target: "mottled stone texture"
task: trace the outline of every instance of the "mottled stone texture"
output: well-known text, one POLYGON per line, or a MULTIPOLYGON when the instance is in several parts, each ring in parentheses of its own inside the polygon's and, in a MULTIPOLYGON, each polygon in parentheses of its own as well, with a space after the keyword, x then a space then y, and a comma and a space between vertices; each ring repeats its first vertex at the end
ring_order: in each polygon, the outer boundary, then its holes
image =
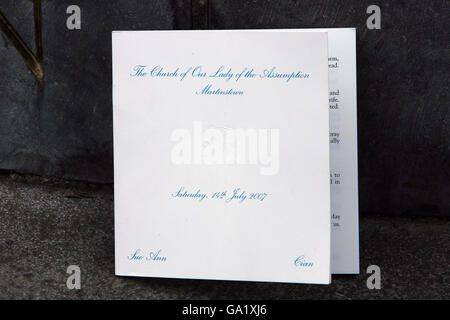
MULTIPOLYGON (((263 28, 358 27, 358 99, 360 194, 360 207, 362 212, 377 212, 401 214, 450 215, 449 163, 450 45, 450 0, 371 1, 363 0, 246 1, 238 0, 209 0, 209 28, 263 28), (366 26, 366 10, 369 4, 379 4, 382 15, 382 30, 368 30, 366 26)), ((111 54, 110 31, 117 29, 182 29, 191 27, 190 1, 98 0, 76 0, 82 10, 82 31, 68 31, 65 26, 66 16, 65 11, 70 1, 45 0, 43 5, 44 21, 44 54, 46 66, 45 88, 40 89, 17 52, 4 38, 0 37, 0 169, 100 182, 113 181, 112 158, 111 54)), ((31 46, 33 42, 33 23, 31 5, 26 0, 2 0, 0 8, 31 46)))
MULTIPOLYGON (((331 286, 235 281, 218 281, 128 277, 114 277, 114 234, 113 191, 110 185, 96 185, 79 182, 59 181, 55 179, 23 178, 16 175, 10 177, 0 174, 0 299, 257 299, 441 299, 450 300, 450 280, 448 274, 450 243, 450 220, 428 216, 422 218, 366 216, 360 219, 360 239, 361 271, 359 275, 333 276, 331 286), (77 264, 81 269, 81 290, 68 290, 66 286, 68 265, 77 264), (368 290, 366 268, 374 264, 381 268, 381 290, 368 290)), ((278 319, 272 315, 269 319, 278 319)))
MULTIPOLYGON (((190 28, 190 5, 188 1, 146 0, 76 0, 43 0, 43 41, 45 65, 45 84, 42 90, 16 50, 4 36, 0 36, 0 168, 45 175, 100 182, 113 182, 112 131, 111 44, 111 30, 175 29, 190 28), (66 8, 73 3, 81 7, 81 30, 68 30, 66 26, 66 8)), ((27 44, 34 49, 34 26, 32 4, 27 0, 1 0, 0 9, 21 35, 27 44)))

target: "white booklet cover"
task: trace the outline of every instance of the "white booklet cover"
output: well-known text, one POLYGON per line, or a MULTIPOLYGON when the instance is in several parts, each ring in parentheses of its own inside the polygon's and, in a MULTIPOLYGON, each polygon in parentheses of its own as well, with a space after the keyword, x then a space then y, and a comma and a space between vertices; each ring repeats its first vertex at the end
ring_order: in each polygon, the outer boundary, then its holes
POLYGON ((330 220, 328 70, 328 38, 325 32, 307 33, 303 32, 177 31, 151 31, 147 32, 113 32, 113 67, 116 275, 311 283, 330 283, 330 220))
POLYGON ((346 31, 327 34, 327 30, 243 31, 126 31, 113 33, 113 70, 116 275, 209 279, 312 283, 330 283, 330 254, 333 273, 352 273, 358 270, 356 141, 356 91, 355 63, 353 34, 346 31), (331 196, 332 209, 330 213, 330 174, 332 194, 336 189, 337 170, 356 180, 352 187, 350 178, 344 188, 344 196, 331 196), (347 138, 344 150, 335 148, 333 110, 339 110, 339 133, 347 138), (333 109, 331 96, 341 96, 339 102, 346 107, 333 109), (339 62, 335 71, 339 70, 333 83, 333 62, 339 62), (333 240, 330 253, 330 236, 333 240))

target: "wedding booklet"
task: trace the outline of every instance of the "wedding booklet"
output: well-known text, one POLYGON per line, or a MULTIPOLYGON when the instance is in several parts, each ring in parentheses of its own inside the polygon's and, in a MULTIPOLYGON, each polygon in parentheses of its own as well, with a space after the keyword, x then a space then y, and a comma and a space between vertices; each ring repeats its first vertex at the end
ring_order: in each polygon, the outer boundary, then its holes
POLYGON ((333 273, 359 273, 358 240, 356 133, 356 66, 354 29, 330 30, 119 31, 113 32, 113 105, 114 127, 115 215, 115 267, 117 275, 177 278, 235 280, 329 284, 333 273))

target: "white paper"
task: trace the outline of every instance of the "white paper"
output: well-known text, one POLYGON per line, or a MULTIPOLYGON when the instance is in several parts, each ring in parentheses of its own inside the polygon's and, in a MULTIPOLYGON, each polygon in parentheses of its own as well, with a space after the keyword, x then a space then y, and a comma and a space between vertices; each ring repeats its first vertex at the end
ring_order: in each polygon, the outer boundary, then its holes
POLYGON ((358 170, 357 147, 357 103, 356 80, 356 30, 352 28, 344 28, 342 29, 318 29, 317 32, 328 31, 329 57, 330 120, 330 145, 331 167, 330 177, 331 185, 331 201, 332 245, 331 270, 333 274, 359 274, 359 242, 358 203, 358 170))
POLYGON ((328 78, 328 38, 326 32, 190 31, 113 32, 113 76, 116 275, 308 283, 330 283, 330 168, 328 78), (239 147, 240 136, 243 132, 251 137, 239 147))

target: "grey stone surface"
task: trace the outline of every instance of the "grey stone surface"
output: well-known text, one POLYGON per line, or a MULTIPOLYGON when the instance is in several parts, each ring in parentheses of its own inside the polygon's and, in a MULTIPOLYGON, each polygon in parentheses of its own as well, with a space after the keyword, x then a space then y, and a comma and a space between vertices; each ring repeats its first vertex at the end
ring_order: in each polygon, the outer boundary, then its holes
MULTIPOLYGON (((209 0, 209 10, 194 10, 197 21, 194 25, 203 25, 202 12, 209 12, 209 28, 220 28, 358 27, 358 95, 360 208, 362 212, 404 215, 450 216, 450 147, 449 107, 450 103, 450 51, 449 47, 450 1, 444 0, 376 1, 381 8, 382 30, 367 30, 366 25, 366 10, 371 0, 307 0, 299 1, 251 0, 209 0)), ((46 78, 44 88, 40 89, 17 52, 4 37, 0 35, 0 169, 97 182, 113 182, 112 159, 111 52, 110 31, 120 29, 185 29, 191 27, 191 2, 187 0, 95 0, 79 0, 75 2, 82 8, 82 30, 70 31, 65 27, 67 16, 66 7, 73 2, 66 0, 44 0, 43 5, 44 27, 44 51, 46 78)), ((26 0, 1 0, 0 7, 28 44, 33 45, 33 24, 31 4, 26 0)))
POLYGON ((362 217, 360 222, 361 254, 361 274, 357 276, 335 276, 331 286, 194 280, 163 279, 120 277, 114 276, 113 193, 109 185, 97 185, 15 175, 2 175, 0 182, 0 299, 312 299, 450 299, 450 280, 448 273, 450 262, 450 222, 448 218, 362 217), (367 290, 365 269, 372 264, 380 266, 382 274, 382 290, 367 290), (69 265, 80 265, 82 290, 68 290, 65 283, 68 276, 65 271, 69 265))

